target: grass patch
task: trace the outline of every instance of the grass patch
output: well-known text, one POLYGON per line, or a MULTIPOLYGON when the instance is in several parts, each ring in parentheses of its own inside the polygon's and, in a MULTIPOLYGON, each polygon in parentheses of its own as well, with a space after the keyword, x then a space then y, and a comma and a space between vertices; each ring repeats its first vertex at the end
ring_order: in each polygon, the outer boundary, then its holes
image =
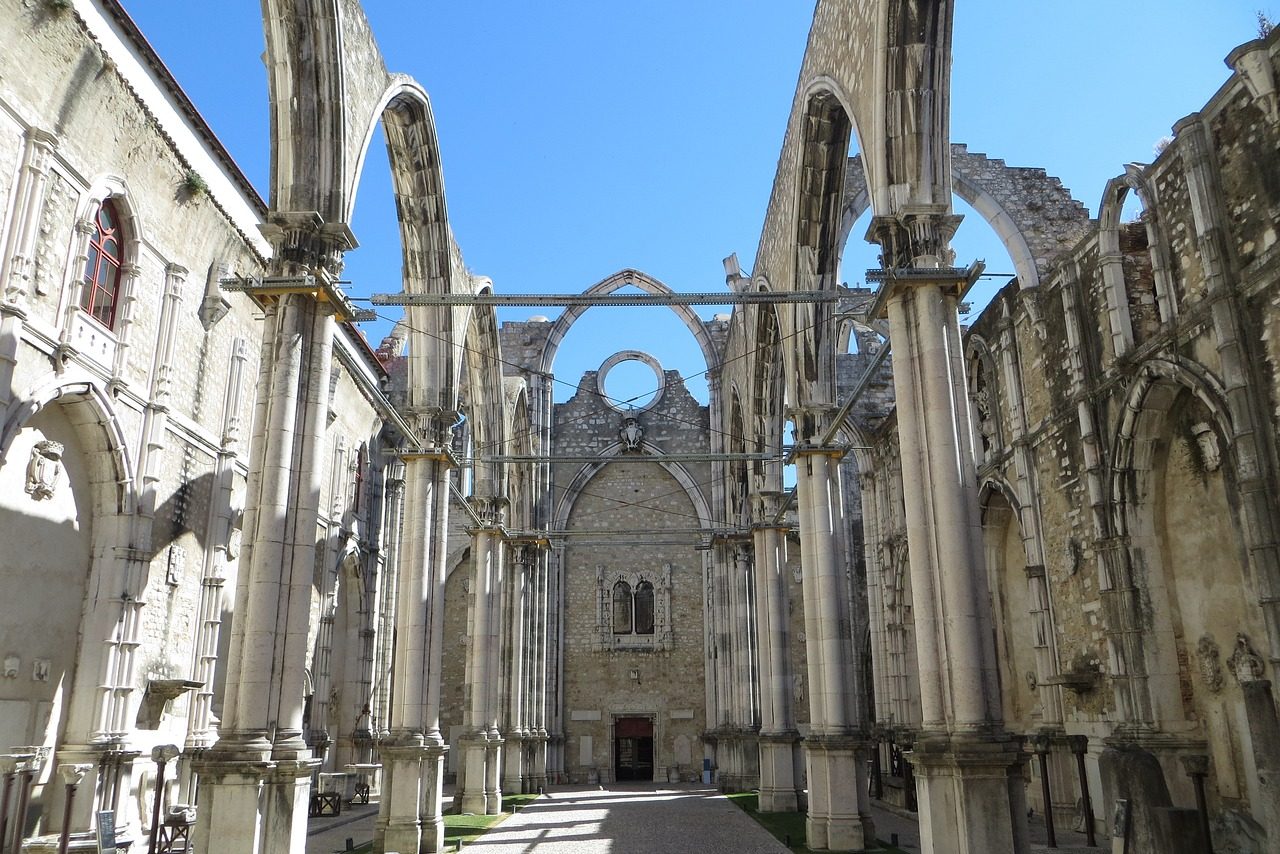
MULTIPOLYGON (((726 797, 781 842, 789 847, 794 854, 815 854, 805 845, 806 837, 806 815, 800 812, 762 813, 758 811, 758 794, 750 792, 729 794, 726 797)), ((907 852, 877 840, 880 850, 894 854, 907 854, 907 852)))
MULTIPOLYGON (((539 794, 512 794, 503 796, 502 813, 493 815, 482 815, 447 813, 443 816, 445 828, 444 837, 444 851, 453 852, 461 841, 464 852, 467 845, 511 815, 513 807, 521 808, 537 799, 539 794)), ((372 841, 361 846, 357 846, 351 854, 370 854, 373 849, 372 841)))

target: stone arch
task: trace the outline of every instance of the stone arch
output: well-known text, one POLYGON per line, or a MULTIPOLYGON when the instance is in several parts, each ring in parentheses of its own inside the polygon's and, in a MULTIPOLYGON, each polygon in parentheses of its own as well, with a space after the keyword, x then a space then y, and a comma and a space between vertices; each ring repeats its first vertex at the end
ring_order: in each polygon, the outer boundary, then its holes
MULTIPOLYGON (((533 435, 530 428, 531 421, 527 387, 523 379, 518 377, 506 377, 504 392, 504 423, 507 427, 506 443, 507 453, 528 456, 533 454, 533 435)), ((506 490, 509 503, 508 526, 515 530, 530 530, 534 523, 535 487, 531 463, 512 463, 507 466, 506 490)))
MULTIPOLYGON (((781 452, 783 441, 783 412, 785 404, 784 377, 784 357, 781 351, 780 323, 776 307, 769 304, 747 306, 744 313, 745 325, 744 345, 752 348, 745 354, 746 374, 750 382, 746 412, 752 422, 747 428, 753 439, 751 449, 755 453, 781 452)), ((782 487, 781 465, 775 463, 757 463, 753 465, 754 488, 764 491, 779 491, 782 487)), ((768 281, 759 276, 756 281, 758 291, 769 291, 768 281)))
MULTIPOLYGON (((562 530, 567 524, 574 505, 592 479, 613 461, 624 462, 631 458, 624 454, 625 446, 620 440, 600 450, 601 461, 584 464, 565 487, 560 498, 556 503, 552 514, 551 525, 553 529, 562 530)), ((682 486, 694 508, 700 527, 710 531, 714 523, 710 506, 697 481, 684 465, 679 463, 667 462, 652 463, 661 466, 682 486)), ((651 455, 662 454, 664 450, 642 439, 639 449, 642 453, 651 455)))
MULTIPOLYGON (((1111 179, 1104 189, 1098 220, 1099 264, 1105 290, 1115 356, 1121 356, 1152 333, 1146 327, 1153 324, 1157 327, 1170 321, 1176 316, 1177 302, 1169 271, 1169 250, 1161 223, 1156 194, 1150 186, 1142 165, 1131 163, 1126 165, 1124 174, 1111 179), (1125 256, 1141 256, 1144 247, 1147 254, 1139 260, 1140 267, 1149 261, 1152 294, 1145 294, 1130 287, 1130 277, 1125 276, 1125 256), (1124 204, 1130 192, 1137 196, 1143 208, 1140 242, 1146 244, 1132 247, 1132 234, 1121 221, 1124 204), (1138 311, 1139 325, 1134 327, 1134 310, 1138 311), (1148 295, 1154 301, 1149 304, 1143 300, 1148 295)), ((1134 285, 1145 278, 1138 273, 1134 285)))
POLYGON ((974 415, 970 420, 974 434, 973 443, 977 466, 981 466, 991 461, 1005 447, 1004 428, 999 395, 1002 386, 999 375, 999 369, 989 344, 981 335, 971 332, 965 341, 969 401, 974 415))
MULTIPOLYGON (((855 126, 834 81, 824 80, 813 83, 807 95, 801 126, 794 244, 795 248, 793 284, 796 291, 832 290, 838 285, 839 261, 839 223, 848 145, 855 126)), ((792 399, 796 405, 833 403, 834 398, 836 329, 829 328, 835 311, 827 304, 794 304, 791 308, 795 346, 783 348, 792 365, 788 373, 794 384, 792 399)))
POLYGON ((1235 433, 1220 383, 1203 367, 1183 359, 1152 359, 1142 364, 1128 389, 1113 440, 1110 494, 1112 525, 1126 546, 1124 563, 1118 569, 1128 577, 1103 580, 1110 586, 1130 586, 1136 598, 1131 607, 1141 614, 1138 632, 1125 644, 1123 638, 1113 640, 1111 653, 1131 678, 1125 699, 1134 718, 1159 724, 1183 721, 1194 714, 1187 704, 1194 693, 1186 663, 1196 639, 1185 636, 1182 608, 1188 602, 1181 589, 1196 581, 1197 574, 1188 570, 1168 542, 1174 531, 1180 536, 1213 529, 1212 521, 1201 514, 1211 506, 1223 508, 1227 539, 1235 541, 1235 551, 1215 541, 1208 565, 1221 564, 1213 571, 1222 588, 1238 591, 1246 610, 1261 603, 1244 593, 1249 576, 1247 554, 1259 544, 1251 541, 1252 532, 1238 517, 1233 492, 1246 477, 1234 443, 1226 443, 1235 433), (1206 502, 1196 518, 1170 528, 1164 496, 1171 477, 1179 476, 1172 463, 1180 443, 1203 474, 1221 467, 1221 501, 1206 502), (1178 435, 1179 422, 1194 406, 1204 415, 1208 436, 1192 438, 1178 435), (1235 553, 1237 560, 1221 560, 1235 553), (1237 572, 1234 584, 1227 578, 1237 572))
MULTIPOLYGON (((1003 160, 989 158, 983 153, 969 152, 965 144, 951 144, 951 189, 981 215, 1004 245, 1014 266, 1014 272, 1022 288, 1039 286, 1040 277, 1057 254, 1073 246, 1088 230, 1090 221, 1087 209, 1070 195, 1059 179, 1049 176, 1043 169, 1007 166, 1003 160)), ((869 194, 861 156, 849 157, 845 186, 845 202, 842 210, 840 246, 844 248, 855 224, 869 206, 869 194)))
MULTIPOLYGON (((500 357, 499 336, 495 309, 490 306, 473 306, 461 310, 463 332, 457 336, 460 355, 457 361, 460 374, 451 386, 466 391, 459 408, 466 414, 472 448, 473 482, 476 495, 484 497, 501 497, 505 494, 504 465, 496 463, 481 462, 481 458, 500 453, 506 447, 510 437, 506 415, 506 403, 500 357)), ((491 284, 486 281, 478 292, 492 291, 491 284)))
MULTIPOLYGON (((657 279, 641 271, 628 268, 612 274, 584 291, 584 295, 601 296, 610 294, 627 286, 634 286, 648 294, 661 295, 675 293, 671 288, 657 279)), ((565 309, 555 321, 547 337, 537 368, 542 374, 551 374, 558 349, 575 322, 589 309, 585 306, 572 306, 565 309)), ((718 351, 697 314, 688 306, 670 306, 672 310, 692 333, 700 348, 709 371, 715 371, 721 362, 718 351)))
POLYGON ((53 404, 59 404, 67 408, 69 417, 75 425, 87 452, 103 462, 94 471, 95 504, 101 512, 125 515, 132 513, 136 506, 132 460, 127 443, 109 394, 99 383, 90 379, 81 369, 73 369, 62 375, 51 375, 11 403, 0 426, 0 459, 8 457, 10 448, 19 431, 40 411, 53 404))
POLYGON ((360 3, 355 0, 263 0, 263 15, 271 117, 273 133, 270 206, 273 211, 317 211, 325 223, 346 223, 359 173, 367 116, 376 115, 375 108, 385 90, 388 74, 360 3))

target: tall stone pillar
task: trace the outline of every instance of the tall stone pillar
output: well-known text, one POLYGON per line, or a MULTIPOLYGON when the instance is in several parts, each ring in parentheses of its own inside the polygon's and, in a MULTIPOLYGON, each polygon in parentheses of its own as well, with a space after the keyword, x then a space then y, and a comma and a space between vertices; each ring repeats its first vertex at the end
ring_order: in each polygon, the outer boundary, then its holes
POLYGON ((276 214, 265 231, 273 243, 276 276, 244 287, 262 306, 265 318, 245 514, 244 544, 228 662, 227 688, 219 740, 194 766, 201 779, 198 836, 200 846, 234 854, 271 854, 304 849, 310 779, 315 763, 303 739, 303 677, 307 652, 328 397, 336 318, 354 316, 348 301, 334 285, 341 268, 341 252, 355 244, 345 225, 324 226, 316 214, 276 214))
POLYGON ((549 569, 550 551, 544 543, 539 550, 535 569, 536 587, 536 599, 534 603, 534 638, 535 648, 533 657, 535 696, 532 706, 532 722, 534 729, 534 742, 532 779, 535 791, 543 791, 548 784, 548 681, 549 569))
POLYGON ((809 801, 806 829, 808 847, 815 850, 860 851, 873 842, 874 834, 867 799, 867 765, 862 761, 867 742, 865 715, 858 717, 853 699, 853 658, 847 607, 847 579, 840 539, 844 520, 838 461, 843 452, 817 444, 830 413, 817 407, 796 411, 797 498, 801 532, 801 554, 810 708, 810 734, 805 740, 809 801))
POLYGON ((958 218, 933 210, 895 220, 879 217, 871 226, 894 269, 887 274, 878 303, 888 313, 894 356, 894 376, 923 724, 910 759, 915 769, 924 850, 936 854, 1023 852, 1027 847, 1020 745, 1003 727, 986 574, 982 564, 976 476, 958 319, 958 302, 971 280, 969 272, 941 266, 958 218))
POLYGON ((394 693, 390 699, 389 729, 380 749, 383 766, 381 807, 375 829, 376 851, 414 852, 442 852, 444 829, 442 815, 443 760, 447 749, 439 727, 439 689, 444 616, 445 550, 447 544, 450 472, 456 463, 448 447, 455 412, 419 412, 416 417, 425 448, 404 456, 404 519, 397 574, 394 693))
POLYGON ((789 812, 799 809, 800 800, 796 777, 799 737, 796 729, 792 699, 792 673, 790 655, 790 604, 785 555, 785 528, 775 521, 781 506, 782 493, 764 492, 754 496, 755 519, 753 524, 756 622, 759 629, 759 676, 760 698, 759 764, 760 768, 759 805, 760 812, 789 812))
POLYGON ((533 547, 527 542, 512 543, 512 570, 506 586, 509 603, 510 631, 507 708, 506 713, 507 721, 502 766, 502 786, 507 792, 522 793, 524 786, 524 741, 528 731, 524 710, 525 696, 525 677, 526 601, 529 595, 528 582, 533 547))
POLYGON ((467 732, 463 740, 464 752, 458 780, 458 799, 463 813, 480 814, 498 814, 501 804, 499 749, 503 741, 497 728, 496 685, 499 675, 498 647, 502 573, 502 511, 500 499, 482 498, 471 500, 481 523, 470 529, 472 572, 470 583, 471 613, 471 641, 468 651, 466 682, 468 690, 467 732))

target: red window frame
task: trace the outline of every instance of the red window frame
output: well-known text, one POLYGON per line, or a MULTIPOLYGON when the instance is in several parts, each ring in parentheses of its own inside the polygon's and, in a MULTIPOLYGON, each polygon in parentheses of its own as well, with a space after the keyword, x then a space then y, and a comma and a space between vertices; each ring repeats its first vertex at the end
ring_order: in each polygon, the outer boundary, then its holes
POLYGON ((123 261, 123 231, 119 224, 119 216, 115 206, 109 199, 103 201, 95 215, 96 229, 90 240, 80 299, 80 308, 108 329, 114 329, 120 289, 123 261))

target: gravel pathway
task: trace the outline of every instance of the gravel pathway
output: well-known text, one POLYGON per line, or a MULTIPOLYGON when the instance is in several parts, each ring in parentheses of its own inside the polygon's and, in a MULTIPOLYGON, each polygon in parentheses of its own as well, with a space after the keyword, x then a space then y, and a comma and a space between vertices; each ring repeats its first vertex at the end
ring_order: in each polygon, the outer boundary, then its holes
POLYGON ((702 854, 789 854, 788 850, 728 800, 711 788, 638 786, 617 785, 607 788, 560 789, 532 803, 462 850, 467 854, 671 854, 675 852, 698 852, 702 854))

